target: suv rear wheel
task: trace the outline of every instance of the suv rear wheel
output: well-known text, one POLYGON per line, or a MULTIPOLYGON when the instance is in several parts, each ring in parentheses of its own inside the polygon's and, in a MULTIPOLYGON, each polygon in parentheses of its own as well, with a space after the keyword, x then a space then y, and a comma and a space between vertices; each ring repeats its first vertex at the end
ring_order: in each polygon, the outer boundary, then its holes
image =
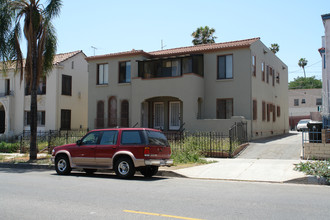
POLYGON ((55 162, 55 166, 56 172, 60 175, 66 175, 70 173, 71 171, 70 163, 68 157, 65 155, 60 155, 56 157, 55 162))
POLYGON ((127 157, 121 157, 115 162, 115 166, 114 167, 116 175, 121 178, 129 178, 133 176, 134 176, 135 172, 135 168, 133 163, 131 159, 127 157))

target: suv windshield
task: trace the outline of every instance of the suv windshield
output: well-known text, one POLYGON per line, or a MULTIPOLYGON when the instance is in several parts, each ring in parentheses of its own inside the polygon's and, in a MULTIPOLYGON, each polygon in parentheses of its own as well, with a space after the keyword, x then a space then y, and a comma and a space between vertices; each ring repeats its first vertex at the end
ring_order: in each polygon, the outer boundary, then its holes
POLYGON ((168 142, 167 139, 163 133, 154 131, 146 131, 147 133, 148 141, 150 145, 151 145, 168 146, 168 142))

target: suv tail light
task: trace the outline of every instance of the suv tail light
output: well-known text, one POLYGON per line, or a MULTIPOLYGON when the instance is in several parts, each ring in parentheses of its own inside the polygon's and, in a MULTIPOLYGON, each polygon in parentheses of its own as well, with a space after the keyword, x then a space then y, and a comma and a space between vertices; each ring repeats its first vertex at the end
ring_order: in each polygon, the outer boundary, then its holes
POLYGON ((150 155, 150 147, 145 147, 144 150, 144 155, 145 157, 149 157, 150 155))

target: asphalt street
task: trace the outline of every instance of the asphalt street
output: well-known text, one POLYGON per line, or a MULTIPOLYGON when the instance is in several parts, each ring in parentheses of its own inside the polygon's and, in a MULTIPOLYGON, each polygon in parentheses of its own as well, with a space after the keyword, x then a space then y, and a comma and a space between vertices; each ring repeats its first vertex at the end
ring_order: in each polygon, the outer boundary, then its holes
POLYGON ((130 180, 122 180, 111 174, 98 174, 91 176, 76 171, 71 176, 60 176, 50 170, 45 171, 37 170, 0 168, 0 215, 1 219, 138 219, 280 219, 327 219, 330 215, 330 190, 329 186, 285 184, 278 184, 191 179, 181 178, 156 178, 147 179, 137 176, 130 180))

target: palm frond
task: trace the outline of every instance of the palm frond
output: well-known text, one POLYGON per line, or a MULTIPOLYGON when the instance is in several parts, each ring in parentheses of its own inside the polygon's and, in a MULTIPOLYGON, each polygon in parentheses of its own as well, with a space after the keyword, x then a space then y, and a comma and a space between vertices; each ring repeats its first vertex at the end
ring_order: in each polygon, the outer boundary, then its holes
POLYGON ((53 17, 57 17, 59 15, 62 4, 62 1, 60 0, 49 0, 49 3, 45 9, 45 17, 49 20, 53 18, 53 17))

